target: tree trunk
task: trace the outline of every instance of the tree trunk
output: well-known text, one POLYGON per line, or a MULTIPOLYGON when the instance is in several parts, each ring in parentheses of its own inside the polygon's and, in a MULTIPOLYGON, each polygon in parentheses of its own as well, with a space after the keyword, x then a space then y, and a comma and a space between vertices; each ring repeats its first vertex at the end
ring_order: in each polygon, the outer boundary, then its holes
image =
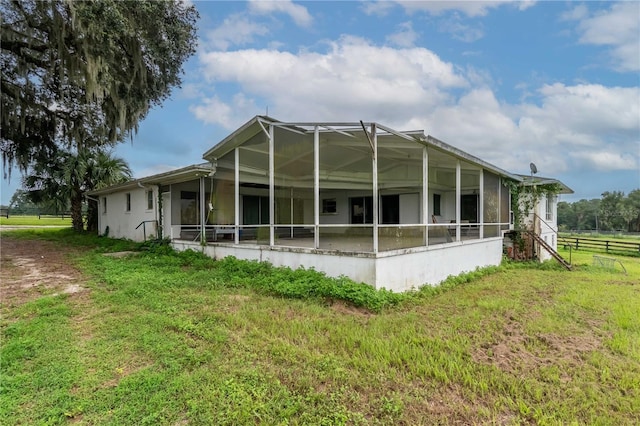
POLYGON ((88 201, 87 222, 86 227, 87 231, 94 232, 98 232, 98 205, 97 201, 89 198, 88 201))
POLYGON ((74 190, 71 196, 71 213, 72 223, 73 229, 77 232, 83 232, 84 228, 82 217, 82 202, 83 194, 78 190, 74 190))

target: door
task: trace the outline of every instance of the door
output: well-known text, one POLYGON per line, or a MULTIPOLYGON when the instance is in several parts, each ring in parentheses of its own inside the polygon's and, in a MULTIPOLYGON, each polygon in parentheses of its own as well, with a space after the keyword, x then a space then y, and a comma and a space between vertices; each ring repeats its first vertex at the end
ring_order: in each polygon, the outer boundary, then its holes
POLYGON ((468 221, 468 223, 478 223, 478 194, 469 194, 467 195, 461 195, 461 221, 468 221))
POLYGON ((369 224, 373 223, 373 199, 370 195, 369 197, 356 197, 350 198, 351 224, 369 224))

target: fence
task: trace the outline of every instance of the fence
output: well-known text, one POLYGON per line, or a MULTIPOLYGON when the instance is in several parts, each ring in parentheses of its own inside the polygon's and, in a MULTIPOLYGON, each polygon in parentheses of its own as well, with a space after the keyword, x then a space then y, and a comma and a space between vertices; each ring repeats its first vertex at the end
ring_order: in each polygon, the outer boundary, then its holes
POLYGON ((563 240, 565 246, 569 245, 576 250, 582 249, 591 250, 602 250, 606 252, 618 252, 636 254, 640 255, 640 242, 629 242, 617 241, 598 239, 580 238, 564 237, 563 240))

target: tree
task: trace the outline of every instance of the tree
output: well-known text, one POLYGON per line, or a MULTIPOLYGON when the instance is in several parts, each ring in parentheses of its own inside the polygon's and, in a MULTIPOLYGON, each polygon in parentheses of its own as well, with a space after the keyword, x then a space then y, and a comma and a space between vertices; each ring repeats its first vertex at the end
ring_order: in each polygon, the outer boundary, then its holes
POLYGON ((168 97, 172 88, 180 85, 181 64, 195 52, 197 10, 179 0, 153 1, 129 1, 107 0, 83 1, 61 0, 1 0, 0 7, 2 19, 0 39, 1 75, 1 115, 0 119, 2 156, 5 169, 10 171, 14 163, 23 172, 36 163, 44 164, 60 150, 83 150, 89 140, 97 147, 116 143, 133 132, 152 106, 158 105, 168 97))
POLYGON ((616 230, 625 228, 625 221, 621 214, 623 207, 624 193, 621 191, 606 191, 602 194, 602 198, 599 212, 603 229, 612 230, 616 230))
POLYGON ((28 192, 22 189, 17 189, 12 196, 10 200, 8 208, 9 208, 12 214, 25 215, 29 214, 33 215, 38 213, 38 206, 32 202, 29 196, 28 192))
MULTIPOLYGON (((131 170, 124 160, 114 157, 110 153, 99 150, 84 149, 78 153, 62 152, 51 162, 45 166, 37 162, 30 170, 23 180, 23 186, 28 190, 31 200, 37 203, 64 203, 70 206, 73 229, 81 232, 84 228, 82 216, 82 207, 86 200, 85 192, 91 190, 127 181, 131 178, 131 170)), ((97 227, 97 205, 95 201, 89 204, 87 229, 94 231, 97 227)))
POLYGON ((629 215, 633 216, 631 219, 628 230, 632 232, 640 232, 640 189, 635 189, 628 194, 626 202, 627 202, 630 209, 631 214, 629 215))

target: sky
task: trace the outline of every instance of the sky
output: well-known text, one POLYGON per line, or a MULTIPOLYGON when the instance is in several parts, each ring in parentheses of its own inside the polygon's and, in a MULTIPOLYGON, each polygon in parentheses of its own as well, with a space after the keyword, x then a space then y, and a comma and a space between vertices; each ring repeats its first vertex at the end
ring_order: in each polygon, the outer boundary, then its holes
MULTIPOLYGON (((560 199, 564 201, 599 198, 604 191, 630 191, 640 188, 640 2, 484 1, 302 1, 201 2, 185 0, 199 10, 197 53, 184 64, 183 84, 161 106, 150 111, 133 137, 120 145, 113 151, 128 162, 137 178, 202 162, 202 154, 255 115, 265 114, 282 121, 375 121, 397 130, 420 130, 510 172, 529 174, 529 163, 534 162, 540 176, 557 178, 576 192, 560 199)), ((14 171, 10 182, 2 180, 1 202, 6 205, 20 182, 20 173, 14 171)))

